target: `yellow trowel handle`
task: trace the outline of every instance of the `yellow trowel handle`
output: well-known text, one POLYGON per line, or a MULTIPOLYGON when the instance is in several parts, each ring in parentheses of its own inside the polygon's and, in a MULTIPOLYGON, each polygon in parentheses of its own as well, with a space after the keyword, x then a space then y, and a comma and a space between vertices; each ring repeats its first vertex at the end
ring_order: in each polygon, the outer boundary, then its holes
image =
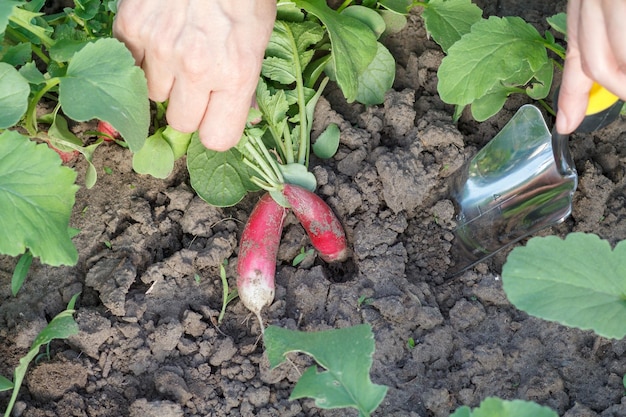
POLYGON ((589 94, 589 100, 586 112, 586 116, 581 124, 576 130, 576 132, 585 133, 591 132, 603 128, 615 120, 619 115, 624 102, 600 85, 594 82, 589 94))
POLYGON ((585 115, 592 115, 603 111, 608 109, 614 105, 619 101, 619 97, 610 92, 603 87, 599 84, 594 82, 590 91, 589 96, 589 101, 585 115))

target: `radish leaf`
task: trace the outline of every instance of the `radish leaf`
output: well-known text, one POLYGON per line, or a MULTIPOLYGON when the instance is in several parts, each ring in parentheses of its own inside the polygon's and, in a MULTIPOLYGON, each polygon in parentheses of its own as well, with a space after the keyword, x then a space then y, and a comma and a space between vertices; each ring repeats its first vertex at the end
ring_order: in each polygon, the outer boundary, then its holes
POLYGON ((262 75, 274 81, 287 85, 296 82, 302 71, 311 60, 315 51, 309 48, 314 45, 322 39, 324 33, 321 27, 313 22, 307 21, 299 23, 293 23, 281 21, 276 21, 272 35, 266 51, 266 57, 263 62, 262 71, 262 75))
POLYGON ((367 25, 374 34, 377 39, 385 32, 386 26, 384 19, 379 13, 371 8, 360 5, 353 5, 346 8, 340 13, 343 15, 352 17, 367 25))
POLYGON ((13 388, 13 383, 8 379, 0 375, 0 392, 9 390, 13 388))
POLYGON ((371 327, 367 324, 352 327, 314 332, 304 332, 285 329, 275 326, 270 326, 265 330, 264 337, 270 366, 275 367, 282 363, 289 352, 301 352, 312 356, 324 370, 319 372, 316 366, 309 367, 300 378, 293 390, 290 399, 310 397, 315 399, 316 406, 325 409, 351 407, 357 409, 364 416, 369 416, 380 404, 386 395, 387 387, 371 383, 369 375, 375 346, 371 327))
POLYGON ((331 123, 326 128, 317 138, 315 142, 312 146, 313 151, 318 158, 324 159, 328 159, 333 157, 337 151, 340 141, 340 129, 335 123, 331 123))
POLYGON ((20 258, 14 270, 11 281, 11 287, 12 295, 15 297, 21 288, 28 273, 29 272, 33 257, 31 251, 26 251, 20 258))
POLYGON ((472 409, 466 406, 459 407, 450 417, 558 417, 557 413, 548 407, 542 406, 534 402, 519 400, 504 400, 494 397, 489 397, 482 401, 478 408, 472 409))
POLYGON ((626 336, 626 272, 626 241, 618 243, 613 251, 609 243, 593 234, 571 233, 563 240, 555 236, 531 238, 525 247, 516 247, 509 256, 502 270, 503 287, 510 301, 519 309, 539 318, 555 321, 565 325, 586 330, 590 329, 603 337, 620 339, 626 336))
POLYGON ((371 63, 360 75, 358 79, 359 80, 356 100, 360 103, 367 105, 374 105, 382 103, 386 94, 392 87, 395 77, 395 60, 393 56, 383 44, 378 43, 376 55, 371 63))
POLYGON ((55 266, 62 265, 73 265, 77 262, 78 254, 70 238, 68 228, 71 213, 75 200, 75 194, 78 188, 75 184, 76 172, 69 168, 62 166, 59 156, 45 144, 37 144, 15 131, 5 131, 0 136, 0 214, 0 230, 4 230, 0 242, 0 253, 16 256, 22 254, 28 249, 44 263, 55 266))
POLYGON ((126 47, 120 42, 111 38, 107 38, 88 44, 75 54, 68 66, 66 75, 60 78, 59 101, 66 115, 77 121, 84 121, 96 118, 107 122, 120 132, 133 152, 138 151, 143 145, 148 133, 150 118, 147 84, 143 71, 135 65, 134 59, 126 47))
POLYGON ((295 3, 321 20, 328 32, 331 42, 331 60, 337 78, 337 82, 348 102, 352 102, 357 98, 358 88, 358 78, 365 70, 374 58, 377 50, 376 43, 376 37, 367 25, 352 17, 340 14, 329 7, 324 0, 296 0, 295 3))
POLYGON ((28 104, 28 99, 30 92, 30 87, 26 79, 12 66, 4 62, 0 62, 0 110, 0 129, 8 128, 16 124, 26 112, 28 104))
MULTIPOLYGON (((549 87, 542 90, 537 85, 545 86, 547 81, 552 79, 552 70, 545 46, 547 42, 534 27, 518 17, 508 17, 500 18, 492 16, 488 19, 484 19, 474 24, 469 32, 450 47, 438 70, 438 90, 443 102, 464 106, 489 95, 496 97, 507 95, 516 88, 530 88, 536 98, 545 98, 549 87)), ((492 115, 501 108, 491 109, 492 115)), ((494 104, 502 101, 489 100, 494 104)), ((489 113, 482 109, 481 114, 489 113)))
POLYGON ((243 162, 241 153, 235 149, 223 152, 212 151, 203 146, 196 132, 192 137, 187 153, 187 163, 191 184, 198 195, 209 204, 220 207, 232 206, 239 202, 248 191, 259 189, 250 181, 251 173, 243 162))
POLYGON ((562 34, 567 35, 567 20, 566 13, 562 12, 550 17, 546 19, 550 26, 556 31, 562 34))
POLYGON ((140 174, 148 174, 161 179, 167 178, 173 170, 175 160, 173 151, 171 146, 164 137, 162 128, 146 139, 144 146, 138 151, 133 154, 132 164, 135 171, 140 174))
POLYGON ((426 4, 422 14, 425 24, 430 34, 433 38, 442 48, 445 53, 446 51, 465 34, 470 32, 471 26, 482 19, 482 10, 469 0, 431 0, 426 4))
POLYGON ((9 0, 3 0, 0 4, 0 34, 4 33, 7 25, 9 21, 9 18, 12 14, 15 6, 19 6, 25 4, 25 1, 9 0))

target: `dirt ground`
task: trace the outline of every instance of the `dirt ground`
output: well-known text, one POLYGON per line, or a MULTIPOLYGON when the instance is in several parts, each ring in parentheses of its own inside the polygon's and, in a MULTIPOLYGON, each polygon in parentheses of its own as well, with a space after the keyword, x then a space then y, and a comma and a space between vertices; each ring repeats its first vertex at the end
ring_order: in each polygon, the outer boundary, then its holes
MULTIPOLYGON (((499 115, 479 125, 465 115, 457 125, 451 121, 452 109, 436 95, 436 71, 443 56, 438 46, 427 37, 418 11, 410 15, 408 28, 385 41, 399 62, 396 84, 382 105, 370 108, 345 103, 337 89, 329 88, 318 106, 314 128, 317 133, 332 121, 341 126, 341 146, 334 160, 311 163, 319 184, 319 194, 332 206, 344 225, 354 254, 348 263, 333 269, 311 256, 296 268, 290 264, 302 247, 310 247, 305 233, 292 214, 288 217, 279 254, 276 300, 265 313, 266 323, 308 331, 371 323, 377 348, 371 375, 375 383, 387 385, 390 391, 375 416, 446 417, 460 405, 476 406, 487 396, 536 401, 567 417, 626 416, 626 398, 622 378, 626 372, 626 341, 606 340, 589 333, 532 318, 510 305, 502 290, 499 275, 506 252, 453 279, 444 279, 450 267, 450 237, 455 223, 453 203, 445 199, 446 180, 467 158, 496 134, 524 101, 513 98, 499 115)), ((25 417, 62 416, 116 417, 233 416, 356 416, 351 410, 320 410, 309 400, 287 400, 300 372, 312 362, 304 356, 293 356, 293 363, 270 371, 259 340, 260 326, 237 300, 229 305, 222 325, 216 324, 222 297, 218 265, 227 258, 229 283, 234 287, 238 237, 258 195, 251 195, 234 208, 211 208, 192 193, 182 161, 172 176, 163 181, 134 174, 127 151, 113 145, 99 149, 94 160, 100 174, 95 188, 79 190, 72 226, 82 231, 74 240, 81 254, 78 266, 52 269, 35 263, 22 291, 14 299, 10 294, 10 278, 16 260, 0 256, 0 374, 8 377, 45 323, 65 307, 72 295, 82 290, 76 317, 81 332, 68 340, 51 343, 51 358, 31 366, 13 415, 25 417)), ((593 232, 614 243, 626 238, 626 136, 623 120, 601 131, 572 138, 571 145, 580 177, 572 217, 560 225, 541 233, 563 235, 571 231, 593 232)), ((487 15, 520 15, 544 31, 545 17, 564 10, 565 1, 479 1, 487 15)), ((10 394, 1 393, 0 410, 4 410, 10 394)), ((78 161, 79 182, 84 178, 85 164, 78 161)))

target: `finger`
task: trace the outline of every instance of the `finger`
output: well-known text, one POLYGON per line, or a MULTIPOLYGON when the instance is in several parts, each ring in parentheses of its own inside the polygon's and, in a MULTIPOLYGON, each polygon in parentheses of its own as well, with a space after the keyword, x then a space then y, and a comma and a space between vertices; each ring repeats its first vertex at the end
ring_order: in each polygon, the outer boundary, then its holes
MULTIPOLYGON (((621 96, 626 96, 626 75, 621 71, 620 64, 615 53, 625 47, 619 44, 614 48, 608 32, 609 26, 599 2, 591 1, 582 2, 581 15, 586 17, 580 20, 579 27, 580 34, 579 43, 582 67, 586 74, 610 91, 621 96)), ((613 2, 611 6, 616 5, 621 2, 613 2)), ((618 29, 618 36, 624 30, 618 29)), ((614 28, 610 30, 617 31, 614 28)))
POLYGON ((593 83, 592 79, 588 78, 582 70, 579 57, 567 57, 563 75, 562 82, 559 90, 558 105, 556 123, 556 130, 562 134, 568 134, 574 131, 580 124, 583 121, 588 103, 588 97, 593 83))
POLYGON ((604 86, 610 89, 613 93, 619 96, 623 99, 626 99, 626 47, 623 40, 626 39, 626 27, 623 23, 623 16, 626 16, 626 2, 610 0, 610 3, 605 2, 604 11, 604 20, 606 23, 606 31, 609 44, 609 48, 612 54, 612 59, 609 65, 612 65, 611 69, 612 87, 604 86))
POLYGON ((556 121, 556 130, 562 134, 568 134, 575 130, 583 120, 588 98, 588 92, 591 87, 591 81, 583 71, 580 52, 578 43, 580 16, 581 0, 569 0, 567 12, 568 42, 568 46, 562 80, 559 90, 558 105, 556 121))
POLYGON ((141 42, 135 33, 133 33, 129 26, 131 24, 126 16, 132 16, 134 12, 132 8, 135 3, 129 2, 124 2, 120 1, 118 4, 118 10, 114 19, 112 29, 113 36, 124 43, 134 57, 136 65, 140 65, 144 58, 144 49, 141 42))
POLYGON ((140 64, 145 74, 147 81, 149 97, 152 101, 161 102, 167 100, 173 88, 174 80, 174 76, 172 71, 168 62, 158 59, 153 54, 148 51, 145 55, 143 62, 140 64))
POLYGON ((224 151, 236 145, 242 136, 250 107, 250 100, 251 94, 236 93, 224 90, 211 93, 208 108, 199 130, 200 140, 207 148, 218 151, 224 151))
MULTIPOLYGON (((209 101, 210 89, 207 83, 195 82, 191 78, 183 77, 179 77, 174 80, 172 88, 169 94, 169 101, 166 116, 168 123, 174 128, 183 132, 193 132, 197 130, 206 112, 209 101)), ((227 123, 227 121, 222 121, 222 123, 227 123)))

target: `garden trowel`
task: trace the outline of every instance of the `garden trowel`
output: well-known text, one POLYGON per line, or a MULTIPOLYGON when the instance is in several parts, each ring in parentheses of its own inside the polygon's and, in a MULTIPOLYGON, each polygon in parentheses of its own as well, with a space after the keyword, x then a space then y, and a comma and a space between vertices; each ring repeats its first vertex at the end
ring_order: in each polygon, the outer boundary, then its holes
MULTIPOLYGON (((572 212, 572 198, 577 186, 577 173, 568 149, 568 135, 558 134, 555 129, 551 133, 539 109, 532 105, 524 105, 492 140, 451 177, 450 198, 454 203, 457 223, 451 249, 452 265, 448 275, 453 276, 484 260, 506 247, 544 228, 564 221, 572 212)), ((591 132, 607 125, 618 117, 623 103, 616 97, 599 85, 595 85, 590 94, 590 101, 585 119, 575 132, 591 132)))

